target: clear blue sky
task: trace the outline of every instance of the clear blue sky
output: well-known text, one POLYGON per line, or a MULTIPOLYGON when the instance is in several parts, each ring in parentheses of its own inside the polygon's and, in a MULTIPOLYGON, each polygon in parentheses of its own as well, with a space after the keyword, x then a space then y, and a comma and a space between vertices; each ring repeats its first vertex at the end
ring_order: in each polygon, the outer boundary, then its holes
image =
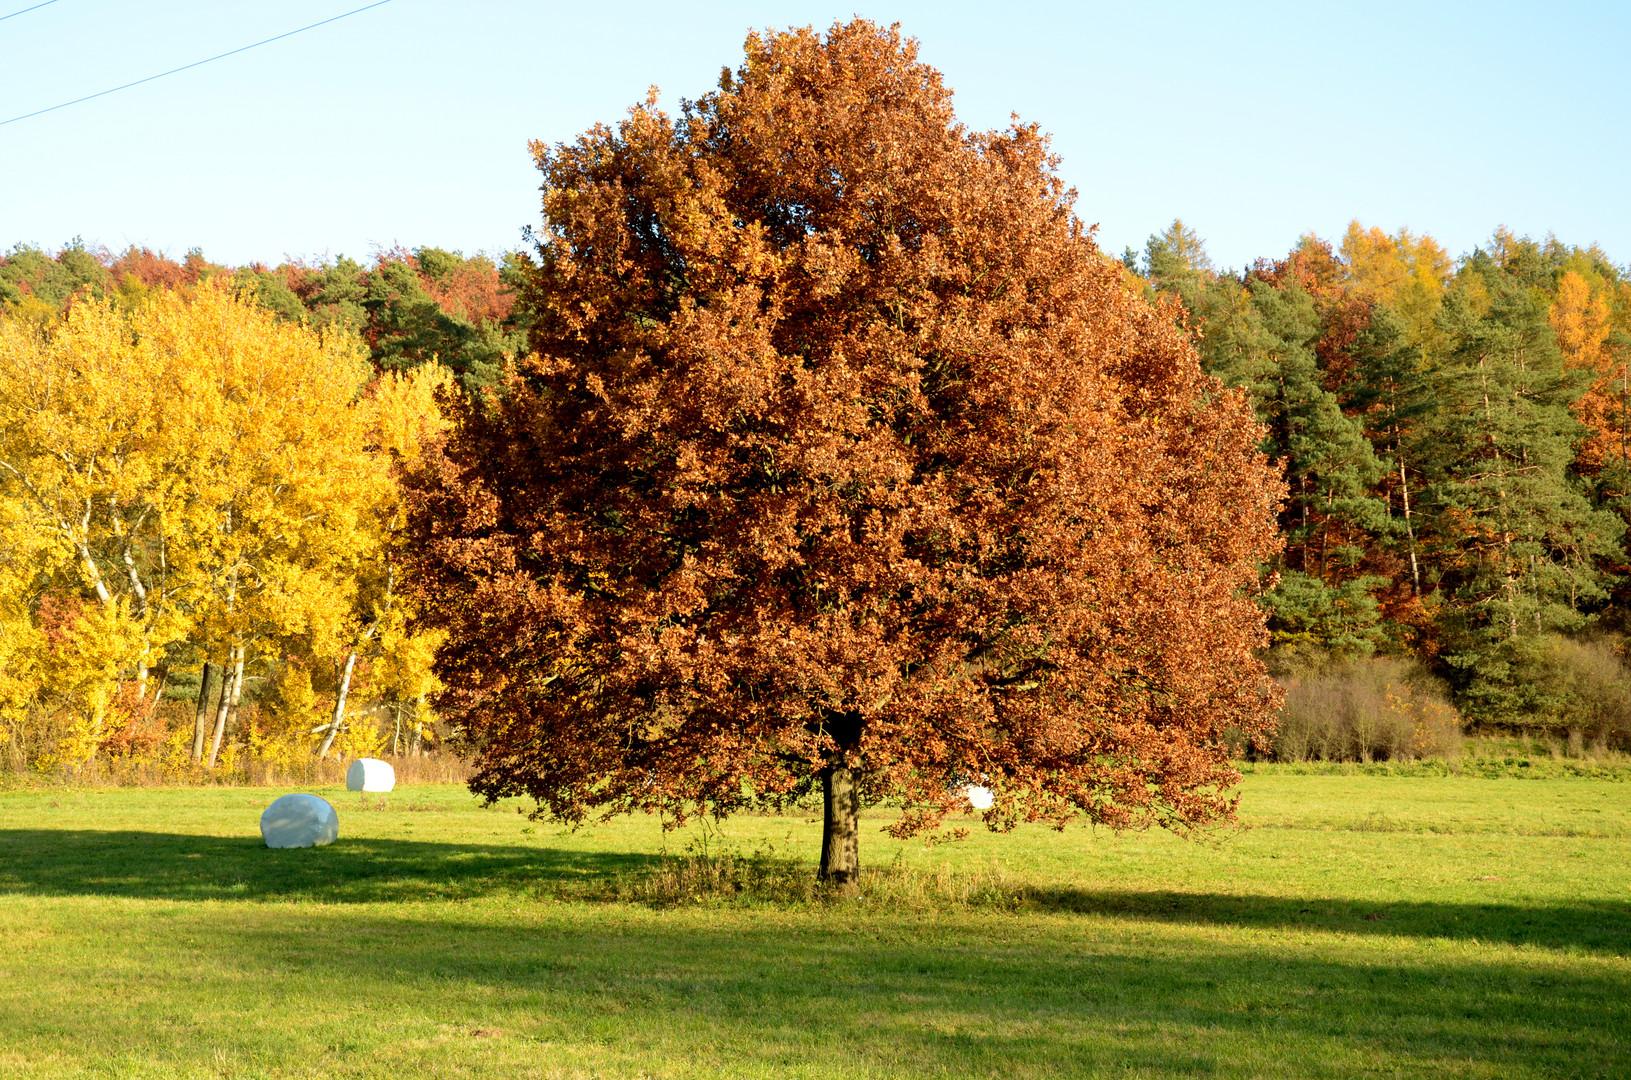
MULTIPOLYGON (((1631 262, 1631 110, 1627 106, 1631 4, 1377 3, 940 3, 804 0, 695 4, 395 0, 371 11, 184 73, 0 129, 0 248, 19 241, 55 247, 74 236, 118 250, 132 243, 234 263, 369 252, 395 243, 475 250, 513 248, 539 208, 527 140, 565 141, 595 121, 614 121, 654 83, 668 103, 712 89, 721 66, 737 64, 748 28, 829 23, 856 15, 902 24, 955 91, 959 116, 972 127, 1004 126, 1011 111, 1053 133, 1063 172, 1107 250, 1135 247, 1177 215, 1196 228, 1221 266, 1285 252, 1303 232, 1338 237, 1349 220, 1433 233, 1456 255, 1484 241, 1495 227, 1604 247, 1617 262, 1631 262)), ((0 22, 0 120, 108 88, 356 8, 367 0, 286 0, 276 4, 188 0, 63 0, 0 22)), ((39 0, 0 0, 1 16, 39 0)))

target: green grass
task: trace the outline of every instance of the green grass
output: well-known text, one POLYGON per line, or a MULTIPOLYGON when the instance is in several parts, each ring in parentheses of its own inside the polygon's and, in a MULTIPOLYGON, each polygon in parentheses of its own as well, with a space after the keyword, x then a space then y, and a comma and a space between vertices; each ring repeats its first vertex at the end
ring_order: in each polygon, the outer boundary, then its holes
POLYGON ((1522 752, 1493 753, 1486 752, 1476 755, 1465 755, 1455 760, 1427 759, 1417 761, 1337 762, 1332 761, 1247 763, 1241 767, 1249 775, 1360 775, 1406 777, 1472 777, 1494 779, 1587 779, 1631 783, 1631 762, 1622 755, 1599 759, 1571 759, 1563 756, 1522 752))
MULTIPOLYGON (((458 788, 403 789, 384 799, 324 791, 341 813, 341 840, 329 848, 272 852, 259 844, 256 817, 275 792, 249 789, 0 792, 0 1077, 1041 1077, 1631 1076, 1631 788, 1609 781, 1258 773, 1247 776, 1240 829, 1197 843, 1159 834, 1023 831, 932 848, 863 832, 863 860, 879 868, 857 902, 825 902, 798 891, 819 842, 819 821, 800 816, 735 818, 706 840, 710 852, 759 853, 691 900, 686 868, 722 861, 661 859, 665 840, 654 821, 624 819, 575 833, 530 822, 511 805, 485 810, 458 788)), ((666 838, 668 852, 701 847, 692 829, 666 838)))

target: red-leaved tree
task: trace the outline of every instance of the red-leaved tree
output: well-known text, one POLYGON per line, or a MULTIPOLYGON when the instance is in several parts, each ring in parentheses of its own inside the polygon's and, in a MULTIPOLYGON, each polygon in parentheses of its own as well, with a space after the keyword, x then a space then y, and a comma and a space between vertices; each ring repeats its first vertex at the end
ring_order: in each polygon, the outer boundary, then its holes
POLYGON ((1174 319, 1130 293, 1077 217, 1036 127, 972 133, 955 122, 950 93, 900 33, 862 22, 748 38, 746 62, 673 120, 648 100, 619 125, 534 151, 544 179, 544 219, 525 301, 537 316, 530 355, 481 406, 470 408, 415 476, 412 554, 423 617, 446 630, 441 707, 480 755, 474 790, 491 798, 525 793, 562 820, 627 810, 722 814, 823 786, 827 811, 822 876, 850 886, 858 873, 857 818, 862 804, 891 799, 897 836, 938 828, 974 781, 996 793, 984 822, 999 830, 1023 821, 1190 827, 1231 813, 1227 733, 1259 738, 1273 716, 1273 691, 1252 651, 1262 638, 1254 568, 1276 545, 1273 514, 1280 490, 1245 402, 1206 376, 1174 319))

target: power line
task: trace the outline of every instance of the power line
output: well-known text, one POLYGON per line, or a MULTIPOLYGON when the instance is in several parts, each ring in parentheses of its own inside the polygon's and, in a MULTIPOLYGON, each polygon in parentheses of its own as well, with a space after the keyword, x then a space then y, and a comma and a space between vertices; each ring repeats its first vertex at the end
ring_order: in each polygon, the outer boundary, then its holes
MULTIPOLYGON (((383 5, 392 0, 377 0, 375 2, 327 19, 192 63, 90 95, 1 121, 2 126, 48 113, 175 74, 310 30, 383 5)), ((57 0, 47 0, 48 4, 57 0)))
POLYGON ((0 17, 0 21, 4 21, 22 14, 47 6, 59 0, 44 0, 44 2, 30 6, 0 17))

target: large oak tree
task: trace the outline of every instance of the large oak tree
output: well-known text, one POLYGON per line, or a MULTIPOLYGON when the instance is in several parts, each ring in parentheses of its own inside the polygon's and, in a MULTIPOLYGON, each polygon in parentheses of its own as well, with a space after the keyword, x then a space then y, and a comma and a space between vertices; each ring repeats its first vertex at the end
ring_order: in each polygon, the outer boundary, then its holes
POLYGON ((1255 566, 1273 547, 1279 480, 1256 448, 1262 434, 1243 398, 1202 373, 1187 333, 1124 286, 1121 266, 1099 253, 1036 127, 973 133, 955 122, 949 91, 897 31, 856 23, 748 37, 743 65, 673 119, 648 100, 614 128, 597 126, 572 143, 535 147, 545 211, 525 299, 535 319, 531 347, 497 391, 468 409, 418 473, 412 549, 424 616, 444 630, 442 706, 480 752, 474 790, 493 798, 526 793, 563 820, 628 809, 723 813, 823 786, 827 811, 822 876, 845 885, 856 879, 858 807, 878 799, 900 806, 896 835, 939 828, 946 814, 968 810, 962 785, 980 781, 996 793, 984 821, 1194 826, 1230 813, 1227 732, 1261 736, 1273 713, 1272 689, 1251 651, 1262 639, 1255 566))

